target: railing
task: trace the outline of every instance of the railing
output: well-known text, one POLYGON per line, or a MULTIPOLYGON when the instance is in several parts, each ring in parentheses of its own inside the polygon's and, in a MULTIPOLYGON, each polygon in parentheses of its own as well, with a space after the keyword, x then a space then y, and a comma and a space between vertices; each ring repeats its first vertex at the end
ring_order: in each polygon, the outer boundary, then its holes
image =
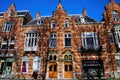
POLYGON ((79 52, 82 53, 98 53, 102 52, 102 46, 100 46, 96 48, 90 47, 92 48, 86 48, 82 46, 79 48, 79 52))

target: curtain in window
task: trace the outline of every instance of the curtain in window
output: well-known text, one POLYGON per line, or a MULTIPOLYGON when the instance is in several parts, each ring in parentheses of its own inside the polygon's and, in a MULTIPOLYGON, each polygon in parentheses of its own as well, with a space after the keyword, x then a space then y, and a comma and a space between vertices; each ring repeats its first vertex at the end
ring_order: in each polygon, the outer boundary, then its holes
POLYGON ((29 58, 26 56, 25 55, 22 59, 22 72, 27 72, 28 71, 29 63, 29 58))

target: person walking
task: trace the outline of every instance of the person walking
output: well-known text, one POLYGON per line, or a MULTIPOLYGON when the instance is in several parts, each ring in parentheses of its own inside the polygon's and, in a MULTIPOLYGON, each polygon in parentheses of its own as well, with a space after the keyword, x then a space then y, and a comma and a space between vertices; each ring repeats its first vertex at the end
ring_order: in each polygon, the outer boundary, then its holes
POLYGON ((34 71, 32 75, 32 77, 35 79, 33 80, 37 80, 38 73, 36 72, 38 71, 34 71))

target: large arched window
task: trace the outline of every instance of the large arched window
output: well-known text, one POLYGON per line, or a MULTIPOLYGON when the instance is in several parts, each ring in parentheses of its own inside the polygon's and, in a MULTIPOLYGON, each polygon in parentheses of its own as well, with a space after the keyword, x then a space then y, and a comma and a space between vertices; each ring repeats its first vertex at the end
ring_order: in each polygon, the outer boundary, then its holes
POLYGON ((33 59, 33 70, 41 71, 40 70, 40 57, 39 56, 35 56, 33 59))
POLYGON ((29 57, 27 56, 23 56, 22 59, 22 66, 21 64, 22 68, 22 72, 28 72, 29 62, 29 57))
POLYGON ((113 21, 119 21, 120 19, 119 13, 116 11, 112 11, 112 15, 113 21))

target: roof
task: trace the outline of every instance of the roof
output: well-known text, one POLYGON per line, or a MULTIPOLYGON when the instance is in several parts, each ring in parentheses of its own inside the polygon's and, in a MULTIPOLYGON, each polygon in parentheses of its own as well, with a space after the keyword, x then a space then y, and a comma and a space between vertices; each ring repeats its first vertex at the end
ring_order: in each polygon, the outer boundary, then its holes
POLYGON ((27 23, 26 25, 44 25, 45 23, 45 18, 47 17, 42 17, 39 19, 34 19, 27 23), (39 21, 40 21, 40 22, 39 23, 39 21))
POLYGON ((68 16, 73 17, 74 15, 76 23, 78 23, 79 25, 79 23, 92 22, 96 22, 96 21, 88 16, 84 16, 81 14, 72 14, 68 16))
MULTIPOLYGON (((67 16, 72 17, 74 16, 75 18, 75 20, 77 24, 89 22, 96 22, 96 21, 88 16, 84 16, 81 14, 71 14, 67 16), (84 21, 83 21, 80 19, 84 19, 84 21)), ((26 25, 43 25, 45 24, 45 18, 48 18, 46 17, 50 18, 52 16, 41 16, 40 19, 38 19, 34 19, 27 23, 26 25), (41 21, 40 24, 38 24, 38 21, 40 20, 41 21)))
POLYGON ((4 14, 4 12, 0 12, 0 16, 1 18, 4 14))
MULTIPOLYGON (((21 11, 17 11, 17 16, 24 16, 30 11, 28 10, 19 10, 21 11)), ((5 12, 0 12, 0 17, 4 17, 3 16, 5 12)))

